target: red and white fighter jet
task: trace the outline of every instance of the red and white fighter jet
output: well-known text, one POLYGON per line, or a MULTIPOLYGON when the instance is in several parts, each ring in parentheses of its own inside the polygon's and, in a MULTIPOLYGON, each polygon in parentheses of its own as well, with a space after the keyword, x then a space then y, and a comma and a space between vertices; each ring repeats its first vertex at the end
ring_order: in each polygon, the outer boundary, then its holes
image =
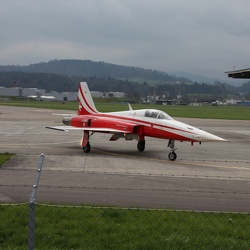
POLYGON ((175 120, 163 111, 152 109, 133 110, 129 104, 129 111, 102 113, 97 111, 90 93, 88 86, 86 82, 80 82, 80 85, 78 94, 79 104, 78 115, 73 116, 68 115, 63 118, 63 123, 67 126, 47 127, 46 128, 63 131, 74 130, 79 130, 83 131, 82 146, 84 152, 89 153, 91 149, 89 141, 90 136, 95 133, 108 133, 112 134, 110 141, 114 141, 123 138, 126 140, 138 140, 137 149, 140 151, 144 151, 145 147, 145 137, 152 137, 164 139, 168 139, 168 146, 170 149, 168 156, 169 160, 174 161, 177 157, 175 145, 175 141, 188 141, 192 144, 195 142, 202 142, 225 141, 224 139, 195 127, 189 125, 175 120))

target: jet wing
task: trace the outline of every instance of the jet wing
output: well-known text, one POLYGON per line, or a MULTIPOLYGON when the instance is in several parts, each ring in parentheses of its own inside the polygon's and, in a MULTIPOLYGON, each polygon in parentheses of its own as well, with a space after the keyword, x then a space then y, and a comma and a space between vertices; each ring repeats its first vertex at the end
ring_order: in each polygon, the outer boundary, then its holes
POLYGON ((96 132, 107 133, 130 133, 130 131, 116 129, 106 128, 100 128, 82 127, 66 126, 56 126, 54 127, 46 126, 46 128, 56 130, 68 132, 69 130, 73 130, 88 131, 96 132))

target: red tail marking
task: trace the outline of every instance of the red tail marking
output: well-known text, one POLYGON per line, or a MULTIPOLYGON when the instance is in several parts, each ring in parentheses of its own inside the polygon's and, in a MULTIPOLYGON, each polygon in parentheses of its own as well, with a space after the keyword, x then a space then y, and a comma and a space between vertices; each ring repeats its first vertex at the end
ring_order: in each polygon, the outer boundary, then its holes
MULTIPOLYGON (((83 91, 81 85, 81 83, 79 89, 81 97, 83 98, 84 102, 89 109, 94 113, 97 113, 97 111, 90 106, 85 97, 83 93, 83 91)), ((80 109, 78 113, 79 115, 82 114, 90 114, 90 112, 86 110, 87 109, 83 107, 85 106, 82 104, 80 99, 79 98, 78 96, 79 103, 80 102, 81 107, 81 111, 80 109)))

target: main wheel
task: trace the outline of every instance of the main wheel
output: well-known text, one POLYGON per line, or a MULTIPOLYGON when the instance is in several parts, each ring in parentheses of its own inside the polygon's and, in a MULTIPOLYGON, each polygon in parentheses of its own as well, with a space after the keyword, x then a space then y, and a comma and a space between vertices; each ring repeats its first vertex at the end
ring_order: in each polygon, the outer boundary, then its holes
POLYGON ((84 147, 82 147, 82 148, 85 153, 89 153, 91 149, 91 146, 89 142, 88 142, 86 146, 84 147))
POLYGON ((170 152, 168 155, 169 160, 171 161, 175 161, 177 157, 177 154, 174 152, 170 152))
POLYGON ((141 140, 143 141, 138 141, 137 146, 138 151, 144 151, 145 147, 145 140, 141 140))

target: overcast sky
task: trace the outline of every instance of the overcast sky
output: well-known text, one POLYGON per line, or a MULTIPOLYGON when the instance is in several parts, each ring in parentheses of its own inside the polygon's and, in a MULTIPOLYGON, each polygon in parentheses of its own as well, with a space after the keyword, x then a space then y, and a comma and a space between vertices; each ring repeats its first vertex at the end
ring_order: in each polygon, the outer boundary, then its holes
POLYGON ((0 65, 16 64, 23 65, 56 59, 87 59, 95 61, 103 61, 122 65, 135 66, 159 70, 169 73, 181 71, 193 74, 205 76, 222 80, 229 80, 223 71, 250 67, 250 0, 154 0, 149 1, 143 0, 0 0, 0 65))

